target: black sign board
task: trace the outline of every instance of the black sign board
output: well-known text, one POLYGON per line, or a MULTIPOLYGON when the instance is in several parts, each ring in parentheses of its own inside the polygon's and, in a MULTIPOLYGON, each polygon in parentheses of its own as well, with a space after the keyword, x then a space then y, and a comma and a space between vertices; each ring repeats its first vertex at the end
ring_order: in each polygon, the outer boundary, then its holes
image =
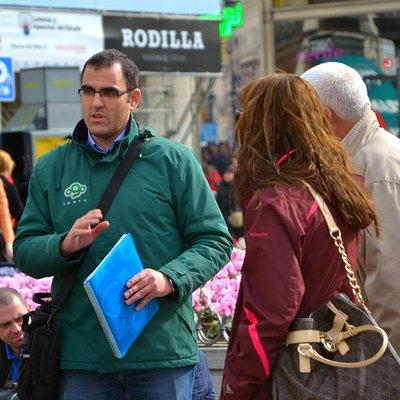
POLYGON ((217 21, 209 21, 178 19, 150 18, 139 18, 104 16, 103 20, 105 39, 105 48, 115 48, 128 55, 137 65, 140 71, 165 72, 216 73, 221 71, 221 55, 217 21))

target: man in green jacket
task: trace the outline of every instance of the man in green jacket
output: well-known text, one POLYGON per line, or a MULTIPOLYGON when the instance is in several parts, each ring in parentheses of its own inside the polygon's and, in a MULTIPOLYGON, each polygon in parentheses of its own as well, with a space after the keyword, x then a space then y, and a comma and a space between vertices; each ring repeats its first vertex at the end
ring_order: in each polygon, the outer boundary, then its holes
POLYGON ((138 87, 139 70, 130 59, 116 50, 105 50, 91 57, 83 67, 80 90, 83 118, 76 126, 70 142, 39 158, 30 180, 29 195, 23 216, 19 224, 14 245, 15 262, 25 272, 34 277, 54 276, 52 292, 57 293, 67 270, 77 263, 81 249, 91 246, 80 264, 78 277, 62 315, 61 328, 61 383, 59 399, 107 400, 125 398, 136 399, 191 399, 194 367, 198 361, 195 325, 191 303, 191 293, 208 280, 229 260, 231 240, 225 224, 195 156, 189 149, 178 143, 154 136, 145 142, 141 156, 128 173, 107 214, 103 216, 96 206, 121 158, 138 137, 139 128, 131 113, 139 104, 141 93, 138 87), (128 232, 133 235, 145 269, 127 281, 123 299, 127 305, 139 300, 138 309, 153 298, 157 298, 161 309, 149 323, 123 359, 115 359, 81 282, 94 270, 121 235, 128 232))

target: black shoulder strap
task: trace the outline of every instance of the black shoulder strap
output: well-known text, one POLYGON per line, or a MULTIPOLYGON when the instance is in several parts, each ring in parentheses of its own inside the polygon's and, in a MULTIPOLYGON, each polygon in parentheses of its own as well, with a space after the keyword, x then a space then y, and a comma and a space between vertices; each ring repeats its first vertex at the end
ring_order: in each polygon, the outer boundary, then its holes
MULTIPOLYGON (((107 213, 113 200, 125 178, 134 163, 141 154, 144 142, 148 135, 141 133, 135 141, 133 145, 129 147, 123 158, 119 164, 107 186, 98 204, 98 208, 102 211, 103 218, 107 213)), ((55 306, 61 309, 63 309, 74 284, 80 267, 75 267, 68 270, 64 276, 60 291, 58 293, 54 301, 55 306)), ((80 259, 83 260, 89 248, 89 247, 84 250, 80 259)))
POLYGON ((97 208, 101 210, 103 217, 107 214, 113 200, 130 169, 141 153, 145 137, 139 136, 137 140, 134 143, 127 151, 117 168, 107 186, 98 204, 97 208))

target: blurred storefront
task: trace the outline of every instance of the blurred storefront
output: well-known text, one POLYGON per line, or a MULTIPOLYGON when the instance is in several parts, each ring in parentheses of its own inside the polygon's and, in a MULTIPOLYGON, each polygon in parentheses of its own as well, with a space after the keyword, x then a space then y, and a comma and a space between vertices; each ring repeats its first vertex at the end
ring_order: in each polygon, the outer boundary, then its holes
POLYGON ((235 52, 236 79, 241 85, 248 77, 253 78, 278 68, 285 71, 298 74, 319 63, 329 61, 337 61, 350 65, 360 73, 367 85, 374 109, 390 132, 399 135, 398 55, 400 51, 400 23, 392 23, 400 20, 400 1, 387 0, 377 1, 363 0, 332 1, 328 0, 249 0, 243 2, 248 15, 254 14, 253 39, 258 33, 260 38, 258 43, 253 43, 253 55, 239 48, 250 37, 245 27, 237 32, 235 52), (392 28, 390 32, 384 27, 391 23, 392 28))
POLYGON ((396 87, 396 49, 394 41, 381 37, 375 21, 379 16, 370 13, 358 16, 306 19, 299 21, 281 21, 275 23, 276 66, 286 71, 300 74, 309 68, 322 62, 335 61, 344 63, 356 69, 366 82, 375 112, 379 113, 389 131, 397 135, 399 131, 398 110, 398 97, 396 87), (293 29, 287 29, 289 25, 293 29))
MULTIPOLYGON (((217 77, 222 77, 221 41, 218 29, 219 21, 199 18, 203 14, 221 14, 221 0, 201 2, 194 0, 173 0, 166 2, 155 0, 138 0, 131 4, 124 1, 86 0, 53 1, 49 0, 0 0, 0 55, 9 57, 13 60, 17 95, 15 101, 1 103, 0 146, 9 151, 17 161, 16 173, 20 182, 27 181, 36 159, 45 152, 63 142, 63 137, 71 133, 76 123, 81 117, 78 89, 80 85, 80 71, 88 57, 106 48, 117 48, 135 61, 141 71, 140 86, 143 94, 140 106, 135 112, 135 116, 141 126, 151 125, 157 135, 170 137, 199 151, 200 121, 201 109, 212 89, 217 77)), ((221 131, 215 122, 215 136, 221 136, 221 131)))
MULTIPOLYGON (((137 64, 141 72, 142 103, 135 114, 140 124, 153 126, 157 134, 169 136, 196 149, 200 128, 198 118, 201 105, 208 94, 209 83, 222 74, 221 43, 218 31, 218 20, 201 20, 200 15, 217 15, 221 13, 221 0, 199 2, 192 0, 176 0, 165 2, 154 0, 137 0, 132 5, 124 1, 88 0, 53 1, 49 0, 0 0, 0 55, 11 57, 16 71, 17 99, 3 107, 1 127, 6 128, 21 105, 20 70, 30 68, 77 67, 81 69, 85 61, 93 54, 105 48, 114 47, 129 55, 137 64)), ((77 93, 78 85, 74 90, 77 105, 80 101, 77 93)))

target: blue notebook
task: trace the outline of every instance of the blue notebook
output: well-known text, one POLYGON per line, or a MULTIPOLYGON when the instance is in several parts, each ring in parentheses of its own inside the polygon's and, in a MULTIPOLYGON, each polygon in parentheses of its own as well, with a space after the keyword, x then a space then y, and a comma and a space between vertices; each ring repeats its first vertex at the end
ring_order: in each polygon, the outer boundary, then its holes
POLYGON ((116 358, 123 358, 133 343, 151 319, 159 309, 158 301, 155 298, 148 303, 139 311, 135 311, 135 307, 137 302, 130 305, 125 304, 123 295, 126 290, 126 282, 144 268, 135 246, 132 236, 129 234, 124 234, 92 273, 86 279, 83 284, 114 354, 116 358))

